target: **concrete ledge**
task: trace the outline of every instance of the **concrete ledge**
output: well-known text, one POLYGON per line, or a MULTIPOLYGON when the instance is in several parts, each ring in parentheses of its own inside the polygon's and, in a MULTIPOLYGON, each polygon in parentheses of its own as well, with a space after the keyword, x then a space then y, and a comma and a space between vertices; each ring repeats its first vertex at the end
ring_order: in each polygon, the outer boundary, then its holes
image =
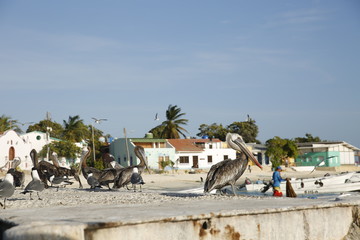
POLYGON ((91 240, 104 239, 108 240, 113 239, 155 239, 159 240, 186 239, 252 239, 257 240, 266 239, 331 239, 360 239, 359 224, 360 220, 359 213, 359 199, 349 199, 345 201, 337 201, 305 199, 291 199, 287 198, 277 199, 272 198, 266 199, 254 199, 240 200, 229 198, 229 200, 179 202, 175 204, 168 203, 159 205, 130 205, 69 207, 61 207, 4 211, 1 215, 1 221, 6 221, 16 226, 12 227, 4 232, 3 239, 9 240, 36 239, 87 239, 91 240))

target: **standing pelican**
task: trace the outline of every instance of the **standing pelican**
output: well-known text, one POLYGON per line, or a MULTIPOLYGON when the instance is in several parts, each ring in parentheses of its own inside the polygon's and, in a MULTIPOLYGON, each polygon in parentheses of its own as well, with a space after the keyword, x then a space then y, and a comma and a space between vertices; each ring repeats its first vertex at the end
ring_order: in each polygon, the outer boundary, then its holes
POLYGON ((4 203, 3 205, 0 201, 0 205, 5 209, 5 207, 6 199, 10 197, 14 194, 15 188, 13 181, 13 177, 12 172, 15 170, 13 169, 9 169, 4 179, 2 180, 0 180, 0 198, 4 198, 4 203))
POLYGON ((24 186, 25 178, 25 173, 16 169, 21 163, 21 159, 20 157, 16 157, 12 160, 11 167, 15 170, 10 172, 13 176, 14 180, 14 186, 17 187, 21 187, 23 190, 24 186))
POLYGON ((138 169, 139 168, 135 167, 133 168, 133 172, 131 176, 131 180, 130 180, 132 184, 134 191, 135 193, 136 191, 136 185, 140 185, 140 192, 142 191, 142 187, 141 186, 146 183, 143 180, 141 175, 139 174, 138 169))
POLYGON ((43 191, 45 187, 44 183, 41 181, 38 173, 37 169, 34 167, 31 172, 32 180, 28 183, 23 192, 20 192, 23 194, 30 193, 30 200, 33 200, 31 196, 32 191, 33 192, 36 192, 39 200, 42 200, 39 195, 39 192, 43 191))
POLYGON ((91 190, 97 187, 101 187, 101 185, 106 186, 107 186, 109 190, 111 189, 109 185, 110 183, 114 182, 114 181, 116 177, 119 173, 121 171, 124 169, 120 164, 117 163, 116 164, 114 158, 110 163, 111 168, 107 168, 102 170, 100 170, 96 168, 87 166, 86 162, 86 158, 90 155, 90 148, 87 148, 83 150, 83 156, 80 163, 81 169, 81 171, 84 177, 87 181, 90 186, 91 190))
POLYGON ((140 176, 145 169, 146 167, 149 172, 149 170, 147 165, 146 158, 144 148, 140 146, 136 146, 134 149, 135 155, 140 159, 140 163, 138 165, 134 166, 130 166, 123 169, 121 171, 116 178, 114 182, 113 188, 119 188, 127 186, 131 181, 131 177, 133 173, 133 169, 136 168, 138 169, 138 173, 140 176))
POLYGON ((259 168, 263 168, 260 164, 256 159, 248 148, 240 135, 235 133, 228 133, 226 136, 226 140, 229 146, 234 149, 241 152, 241 157, 233 160, 230 159, 224 160, 212 166, 207 176, 204 186, 204 192, 207 193, 211 192, 214 189, 220 189, 226 186, 231 185, 234 195, 236 195, 235 188, 235 182, 239 179, 246 169, 249 159, 255 163, 259 168))

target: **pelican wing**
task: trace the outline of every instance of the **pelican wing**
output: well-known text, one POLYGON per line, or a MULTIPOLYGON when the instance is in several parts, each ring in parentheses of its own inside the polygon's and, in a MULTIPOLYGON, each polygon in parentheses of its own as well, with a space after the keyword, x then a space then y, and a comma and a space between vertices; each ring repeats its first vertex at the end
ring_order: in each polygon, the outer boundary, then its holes
POLYGON ((128 167, 126 168, 125 168, 121 171, 120 172, 116 178, 114 183, 114 187, 116 188, 120 188, 130 183, 132 174, 133 172, 133 167, 128 167))
POLYGON ((212 187, 217 180, 218 178, 218 173, 222 171, 224 165, 225 165, 232 160, 227 159, 229 160, 224 160, 216 164, 211 167, 209 172, 208 172, 206 180, 204 186, 204 190, 205 192, 209 192, 212 187))

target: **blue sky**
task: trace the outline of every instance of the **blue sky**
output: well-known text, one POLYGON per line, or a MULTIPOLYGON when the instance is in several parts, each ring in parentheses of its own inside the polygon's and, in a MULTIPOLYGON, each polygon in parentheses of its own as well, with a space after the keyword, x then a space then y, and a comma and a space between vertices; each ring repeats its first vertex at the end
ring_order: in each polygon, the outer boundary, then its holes
POLYGON ((143 137, 146 132, 158 124, 153 118, 157 112, 163 121, 168 104, 180 106, 189 122, 186 128, 191 136, 196 136, 200 123, 228 125, 235 121, 244 121, 248 113, 259 126, 259 139, 264 142, 275 136, 286 138, 304 137, 306 132, 326 140, 342 140, 360 148, 360 60, 360 2, 356 0, 336 1, 329 0, 297 1, 187 1, 156 1, 94 1, 90 0, 68 1, 36 1, 0 0, 0 115, 4 114, 22 122, 37 122, 44 119, 46 112, 50 112, 54 121, 61 123, 70 116, 79 115, 87 125, 93 123, 91 117, 109 119, 95 127, 115 137, 123 137, 123 129, 126 128, 130 137, 143 137))

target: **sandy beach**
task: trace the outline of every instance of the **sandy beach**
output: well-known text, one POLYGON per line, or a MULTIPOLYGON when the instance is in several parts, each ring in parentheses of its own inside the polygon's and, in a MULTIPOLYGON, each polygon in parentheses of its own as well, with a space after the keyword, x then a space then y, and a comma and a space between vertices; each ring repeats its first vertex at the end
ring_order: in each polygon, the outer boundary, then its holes
MULTIPOLYGON (((200 179, 206 180, 207 171, 200 171, 192 174, 174 171, 169 173, 155 174, 144 173, 143 178, 145 182, 143 186, 142 192, 130 190, 124 188, 117 190, 109 190, 105 188, 94 190, 90 190, 86 181, 81 175, 81 180, 84 188, 80 190, 78 182, 74 181, 73 184, 64 188, 50 188, 46 189, 40 193, 41 200, 38 199, 36 193, 32 193, 33 200, 30 200, 30 194, 21 194, 22 190, 18 187, 13 196, 8 199, 6 203, 6 209, 41 208, 59 206, 81 206, 86 205, 133 204, 149 204, 182 201, 199 201, 207 199, 228 199, 229 197, 241 199, 254 198, 264 198, 269 196, 256 196, 242 195, 236 196, 206 195, 199 193, 186 192, 192 189, 202 189, 204 184, 200 179)), ((270 168, 262 170, 254 169, 251 173, 247 170, 236 183, 241 185, 248 177, 251 181, 262 180, 270 180, 272 173, 270 168)), ((295 172, 289 168, 282 172, 282 178, 305 178, 322 176, 328 172, 318 171, 312 173, 306 172, 295 172)), ((31 180, 31 176, 27 172, 26 176, 25 185, 31 180)), ((6 173, 2 172, 1 177, 6 173)), ((337 172, 332 172, 329 174, 334 174, 337 172)))

